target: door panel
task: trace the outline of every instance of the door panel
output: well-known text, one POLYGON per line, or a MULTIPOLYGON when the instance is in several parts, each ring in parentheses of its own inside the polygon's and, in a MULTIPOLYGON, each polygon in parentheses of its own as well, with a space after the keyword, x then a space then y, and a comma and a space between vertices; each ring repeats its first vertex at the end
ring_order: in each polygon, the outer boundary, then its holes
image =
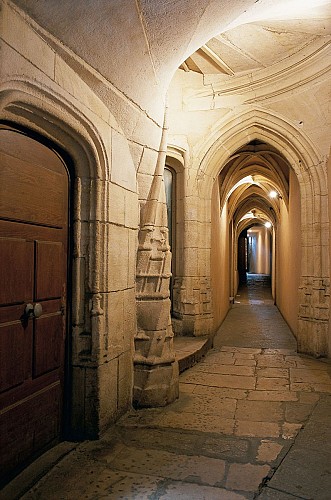
POLYGON ((13 474, 16 467, 20 467, 51 444, 60 439, 63 398, 66 320, 66 294, 68 222, 68 176, 64 163, 55 152, 44 145, 16 131, 0 128, 0 433, 0 467, 4 475, 4 482, 13 474), (26 304, 31 304, 30 314, 25 314, 26 304), (43 308, 37 314, 36 303, 43 308))
POLYGON ((0 304, 6 304, 21 303, 25 300, 33 295, 33 279, 34 245, 32 241, 27 241, 23 239, 5 238, 0 238, 0 260, 1 264, 0 279, 0 304), (9 275, 8 269, 12 269, 9 275))
POLYGON ((63 180, 61 174, 49 170, 40 165, 36 173, 35 166, 13 157, 2 152, 0 179, 0 210, 2 217, 19 221, 39 223, 57 227, 61 227, 61 217, 64 207, 64 202, 62 194, 63 186, 63 180), (45 192, 40 186, 46 185, 53 186, 50 190, 45 192), (19 176, 19 183, 16 182, 19 176), (43 210, 39 209, 44 206, 43 210))
POLYGON ((31 352, 32 326, 30 323, 25 329, 23 329, 20 321, 14 324, 4 325, 0 325, 0 393, 21 384, 31 375, 31 352), (10 351, 11 356, 4 355, 10 351))
POLYGON ((20 404, 13 404, 0 413, 0 431, 2 450, 6 450, 9 452, 1 454, 1 468, 4 473, 14 470, 22 464, 27 462, 32 455, 37 451, 36 444, 38 444, 40 450, 48 443, 54 440, 54 436, 58 433, 60 426, 59 416, 61 415, 61 400, 62 400, 60 383, 57 382, 47 388, 34 393, 30 396, 25 398, 20 404))
POLYGON ((63 329, 63 316, 57 313, 56 315, 46 317, 43 316, 35 320, 34 353, 34 359, 33 376, 37 377, 43 374, 60 367, 62 359, 61 359, 63 339, 58 333, 63 329))
POLYGON ((65 281, 65 262, 63 254, 63 244, 59 242, 54 242, 36 241, 36 300, 45 300, 45 299, 61 297, 63 293, 63 288, 65 281))

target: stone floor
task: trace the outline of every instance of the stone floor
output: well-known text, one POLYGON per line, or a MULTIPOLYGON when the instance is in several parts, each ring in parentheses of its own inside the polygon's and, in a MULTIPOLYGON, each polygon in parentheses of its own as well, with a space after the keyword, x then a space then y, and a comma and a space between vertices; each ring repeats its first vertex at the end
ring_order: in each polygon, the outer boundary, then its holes
MULTIPOLYGON (((27 500, 84 499, 240 500, 257 498, 261 500, 285 500, 296 499, 331 500, 331 364, 325 360, 317 360, 297 354, 295 341, 271 298, 267 277, 249 276, 248 287, 240 291, 232 308, 214 340, 214 346, 198 364, 182 373, 180 377, 180 399, 165 408, 130 411, 97 442, 62 443, 60 458, 51 461, 53 467, 41 465, 34 475, 41 479, 21 496, 22 480, 19 487, 12 483, 0 495, 1 499, 23 498, 27 500)), ((190 349, 182 345, 182 351, 190 349)))

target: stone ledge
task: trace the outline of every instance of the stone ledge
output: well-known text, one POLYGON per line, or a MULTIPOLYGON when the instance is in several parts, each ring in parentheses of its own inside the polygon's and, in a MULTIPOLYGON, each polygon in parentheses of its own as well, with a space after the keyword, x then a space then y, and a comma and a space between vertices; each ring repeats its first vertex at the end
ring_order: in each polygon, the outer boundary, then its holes
POLYGON ((207 336, 201 337, 196 337, 176 336, 173 341, 176 357, 179 367, 179 373, 181 373, 189 368, 193 366, 201 360, 212 346, 212 338, 207 336))

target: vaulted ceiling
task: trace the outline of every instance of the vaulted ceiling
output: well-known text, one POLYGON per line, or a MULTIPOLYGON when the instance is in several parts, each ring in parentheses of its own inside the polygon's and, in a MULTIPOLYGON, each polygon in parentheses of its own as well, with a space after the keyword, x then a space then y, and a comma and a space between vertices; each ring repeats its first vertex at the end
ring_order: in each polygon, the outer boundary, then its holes
POLYGON ((310 16, 305 19, 266 20, 242 25, 226 31, 212 38, 205 44, 191 55, 179 68, 187 71, 193 71, 204 74, 217 74, 236 75, 259 70, 280 62, 304 49, 308 54, 314 42, 327 42, 331 33, 331 6, 326 5, 321 9, 310 9, 310 16))
POLYGON ((35 22, 34 29, 51 44, 59 42, 68 63, 75 59, 81 62, 81 71, 85 64, 117 89, 145 109, 149 108, 149 103, 160 91, 165 92, 176 69, 182 64, 185 69, 204 73, 217 72, 228 75, 251 71, 268 66, 304 48, 309 47, 315 39, 330 34, 330 0, 96 0, 45 0, 41 1, 11 0, 35 22))

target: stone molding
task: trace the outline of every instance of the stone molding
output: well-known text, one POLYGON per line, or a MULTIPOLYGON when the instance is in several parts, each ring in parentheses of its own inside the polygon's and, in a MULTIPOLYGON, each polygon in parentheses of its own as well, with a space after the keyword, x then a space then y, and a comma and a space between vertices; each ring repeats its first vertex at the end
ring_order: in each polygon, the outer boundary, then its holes
POLYGON ((230 81, 218 75, 205 75, 204 80, 204 89, 184 95, 185 106, 187 110, 197 110, 216 109, 228 106, 235 98, 236 104, 247 105, 265 101, 290 92, 296 91, 318 79, 326 79, 330 70, 330 37, 325 40, 317 40, 310 45, 310 53, 307 54, 307 47, 290 57, 272 66, 241 76, 233 76, 230 81))

